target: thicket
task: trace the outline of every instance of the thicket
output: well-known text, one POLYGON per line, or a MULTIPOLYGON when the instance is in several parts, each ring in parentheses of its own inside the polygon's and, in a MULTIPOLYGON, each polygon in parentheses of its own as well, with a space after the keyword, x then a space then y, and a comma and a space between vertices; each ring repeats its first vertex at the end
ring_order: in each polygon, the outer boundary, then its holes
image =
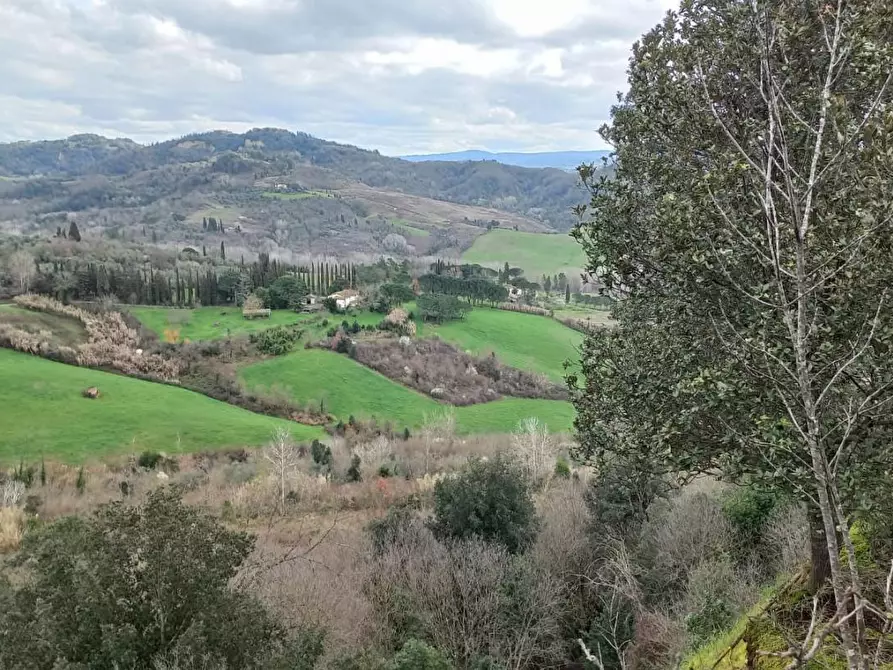
POLYGON ((556 385, 545 377, 504 365, 493 355, 478 357, 472 356, 437 338, 408 341, 391 337, 377 340, 359 340, 355 343, 353 359, 400 383, 458 406, 463 406, 495 400, 502 396, 564 400, 569 396, 566 388, 556 385))

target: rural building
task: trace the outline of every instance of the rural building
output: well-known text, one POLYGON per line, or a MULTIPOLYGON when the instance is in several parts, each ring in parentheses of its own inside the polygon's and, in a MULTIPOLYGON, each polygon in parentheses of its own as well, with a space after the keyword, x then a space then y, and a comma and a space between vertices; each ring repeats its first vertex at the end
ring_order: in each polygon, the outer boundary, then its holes
POLYGON ((359 301, 360 296, 359 292, 353 289, 346 289, 332 294, 328 297, 334 300, 338 308, 344 310, 359 301))
POLYGON ((305 298, 305 304, 309 306, 316 305, 318 298, 315 294, 308 294, 305 298))
POLYGON ((521 298, 523 291, 519 288, 511 285, 507 286, 508 292, 508 298, 509 302, 517 302, 521 298))

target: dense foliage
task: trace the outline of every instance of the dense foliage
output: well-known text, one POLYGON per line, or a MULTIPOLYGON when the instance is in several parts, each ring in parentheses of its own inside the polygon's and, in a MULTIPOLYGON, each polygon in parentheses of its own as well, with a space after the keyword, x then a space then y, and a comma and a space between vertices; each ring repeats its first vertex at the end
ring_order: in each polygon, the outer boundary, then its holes
POLYGON ((455 296, 432 293, 426 293, 419 296, 417 300, 418 312, 425 321, 443 322, 462 318, 472 307, 455 296))
POLYGON ((530 488, 525 476, 517 466, 505 456, 500 455, 490 461, 472 460, 465 471, 457 477, 438 482, 434 495, 434 514, 432 528, 436 536, 443 539, 463 539, 476 538, 502 545, 511 553, 523 552, 534 539, 536 528, 536 516, 530 488))
MULTIPOLYGON (((579 172, 592 194, 591 207, 574 233, 587 249, 591 271, 626 297, 615 309, 619 327, 591 334, 584 349, 585 388, 576 397, 582 452, 597 461, 620 456, 686 476, 708 471, 797 496, 812 508, 813 590, 830 580, 839 616, 865 605, 860 577, 849 527, 865 516, 875 517, 890 489, 881 474, 891 468, 889 405, 893 398, 893 371, 889 351, 893 343, 893 310, 888 309, 893 239, 888 192, 893 178, 893 153, 889 152, 893 9, 887 2, 841 3, 689 1, 637 43, 630 71, 630 89, 613 111, 613 123, 603 134, 617 150, 616 180, 601 179, 586 168, 579 172)), ((851 668, 864 668, 866 625, 857 611, 854 624, 846 620, 838 628, 851 668)), ((765 514, 757 504, 733 516, 745 529, 765 514)))
POLYGON ((228 530, 218 522, 182 504, 175 492, 163 489, 152 493, 144 505, 133 508, 118 502, 103 508, 91 518, 64 518, 28 535, 17 561, 29 576, 22 584, 4 584, 0 593, 0 666, 40 669, 67 667, 111 668, 124 667, 149 670, 164 661, 201 662, 243 668, 296 667, 281 664, 294 650, 291 645, 302 646, 307 669, 321 651, 319 639, 288 641, 280 625, 253 599, 229 588, 228 583, 251 551, 253 540, 246 534, 228 530))

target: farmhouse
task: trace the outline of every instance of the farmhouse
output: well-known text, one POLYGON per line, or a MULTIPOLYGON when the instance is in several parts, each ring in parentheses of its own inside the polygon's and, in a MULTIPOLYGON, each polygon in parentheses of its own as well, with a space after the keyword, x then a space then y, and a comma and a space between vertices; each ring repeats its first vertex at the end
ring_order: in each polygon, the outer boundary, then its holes
POLYGON ((353 289, 346 289, 329 295, 328 298, 335 300, 335 302, 338 308, 343 310, 359 301, 360 296, 359 292, 353 289))
POLYGON ((516 302, 520 299, 522 295, 522 290, 519 288, 511 285, 507 286, 508 292, 508 298, 509 302, 516 302))

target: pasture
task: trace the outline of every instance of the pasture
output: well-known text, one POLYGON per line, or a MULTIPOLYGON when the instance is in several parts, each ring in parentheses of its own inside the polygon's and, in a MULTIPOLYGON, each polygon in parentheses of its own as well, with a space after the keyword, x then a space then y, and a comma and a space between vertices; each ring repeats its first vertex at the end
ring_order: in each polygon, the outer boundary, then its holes
MULTIPOLYGON (((380 422, 390 421, 395 429, 414 428, 424 424, 425 415, 441 411, 448 406, 393 381, 343 355, 317 349, 305 350, 301 349, 286 356, 267 360, 241 369, 240 377, 248 387, 287 393, 294 401, 304 404, 322 405, 326 411, 345 421, 352 415, 358 419, 376 418, 380 422)), ((504 399, 494 402, 455 409, 458 429, 460 433, 510 433, 520 420, 529 416, 537 416, 557 432, 570 430, 574 410, 569 403, 545 400, 504 399)))
POLYGON ((534 315, 480 307, 476 307, 466 315, 465 319, 446 323, 438 326, 426 325, 421 329, 423 334, 434 333, 463 350, 469 351, 476 355, 485 355, 493 351, 500 361, 513 367, 543 374, 558 383, 562 383, 565 372, 563 365, 567 359, 574 365, 579 359, 578 349, 582 341, 582 334, 567 327, 551 318, 534 315))
POLYGON ((567 234, 547 234, 522 232, 510 230, 496 229, 476 238, 473 244, 461 257, 462 262, 479 264, 494 267, 501 267, 507 262, 512 266, 522 268, 530 281, 539 282, 543 273, 550 276, 563 272, 569 277, 577 276, 586 265, 586 258, 580 245, 567 234))
POLYGON ((0 462, 9 465, 20 460, 32 461, 42 458, 72 463, 96 460, 109 456, 140 452, 147 449, 172 453, 232 447, 256 447, 265 444, 277 426, 287 426, 296 440, 304 441, 323 436, 322 430, 253 413, 187 390, 93 370, 66 365, 0 348, 0 462), (91 386, 99 387, 102 396, 94 400, 83 398, 80 391, 91 386))
POLYGON ((294 192, 270 191, 265 191, 261 194, 267 198, 286 200, 300 200, 321 197, 333 197, 331 194, 320 191, 310 190, 312 191, 294 192))
POLYGON ((301 314, 288 310, 274 310, 268 319, 245 319, 242 315, 241 309, 236 307, 203 307, 195 309, 188 309, 157 307, 130 307, 126 309, 147 328, 155 333, 161 339, 165 339, 167 333, 170 338, 176 333, 176 341, 193 341, 218 339, 255 332, 276 326, 296 324, 314 317, 309 314, 301 314))

